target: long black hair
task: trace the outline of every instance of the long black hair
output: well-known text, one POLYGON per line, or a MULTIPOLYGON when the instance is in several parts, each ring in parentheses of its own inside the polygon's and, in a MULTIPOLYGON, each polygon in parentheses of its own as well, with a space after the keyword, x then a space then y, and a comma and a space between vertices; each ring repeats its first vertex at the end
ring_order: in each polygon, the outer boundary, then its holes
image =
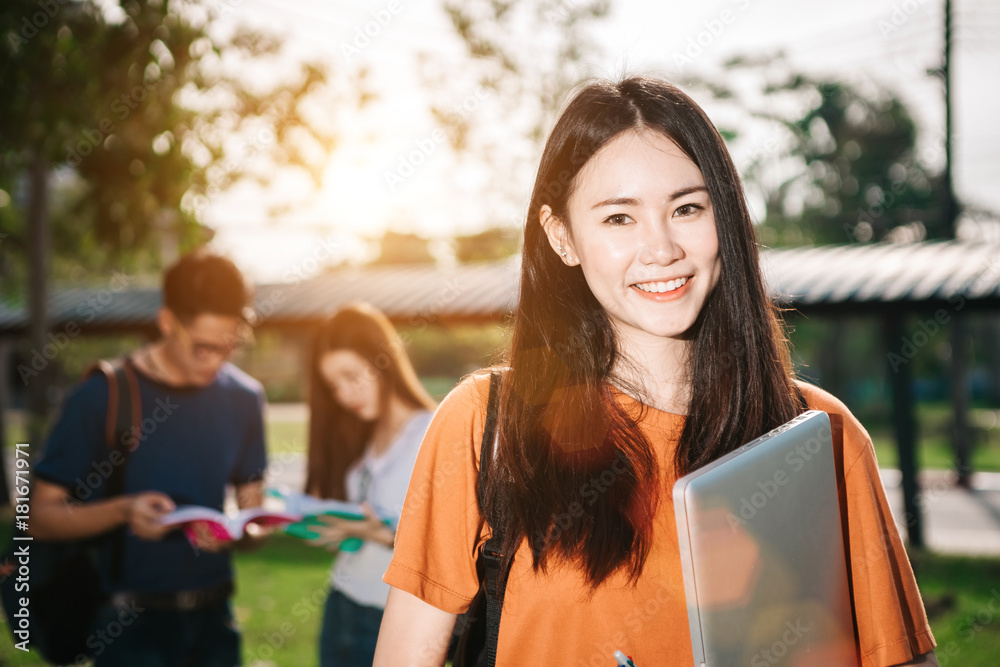
POLYGON ((656 78, 631 77, 617 83, 602 81, 584 86, 566 106, 547 141, 536 178, 525 225, 520 290, 500 404, 498 465, 485 490, 485 518, 506 525, 504 553, 510 559, 522 539, 528 539, 535 569, 544 568, 552 553, 581 564, 592 587, 622 567, 633 581, 638 578, 650 548, 653 513, 665 482, 707 463, 793 417, 798 412, 788 351, 776 309, 767 297, 760 269, 754 231, 738 174, 721 137, 700 107, 677 87, 656 78), (620 406, 608 381, 621 353, 608 315, 589 289, 579 266, 569 267, 552 251, 538 218, 541 208, 547 204, 558 219, 567 220, 567 203, 579 171, 601 147, 626 130, 659 131, 678 145, 702 172, 713 208, 719 241, 720 275, 688 337, 692 340, 689 366, 690 402, 671 471, 659 471, 651 445, 638 426, 643 414, 620 406))
POLYGON ((390 396, 394 393, 412 407, 432 410, 437 406, 419 381, 398 334, 390 321, 380 310, 365 302, 354 302, 345 305, 323 323, 316 334, 312 348, 309 394, 309 438, 305 490, 312 495, 324 498, 346 499, 345 479, 347 471, 354 462, 360 459, 377 422, 366 422, 338 402, 320 371, 320 361, 326 353, 341 350, 352 350, 368 363, 379 379, 382 414, 390 396))

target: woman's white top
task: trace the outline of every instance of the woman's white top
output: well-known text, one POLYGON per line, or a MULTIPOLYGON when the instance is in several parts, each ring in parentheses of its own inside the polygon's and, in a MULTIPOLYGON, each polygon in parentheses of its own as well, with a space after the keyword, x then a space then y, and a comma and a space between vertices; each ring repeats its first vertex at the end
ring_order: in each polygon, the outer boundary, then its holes
MULTIPOLYGON (((366 502, 375 508, 381 516, 391 516, 397 519, 401 514, 407 489, 421 442, 434 414, 427 410, 419 410, 410 418, 384 452, 376 457, 370 447, 363 457, 348 470, 345 482, 348 501, 366 502)), ((358 551, 338 553, 332 572, 331 585, 360 605, 384 608, 390 586, 381 580, 393 556, 393 548, 371 541, 365 541, 358 551)))

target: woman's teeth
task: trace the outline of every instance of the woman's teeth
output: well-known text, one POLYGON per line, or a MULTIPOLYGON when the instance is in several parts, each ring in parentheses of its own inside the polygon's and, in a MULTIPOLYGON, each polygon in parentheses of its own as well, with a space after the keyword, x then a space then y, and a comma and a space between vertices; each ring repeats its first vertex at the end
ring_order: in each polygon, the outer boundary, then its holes
POLYGON ((684 277, 664 282, 657 282, 639 283, 634 285, 643 291, 653 293, 661 293, 673 291, 681 287, 687 282, 688 278, 684 277))

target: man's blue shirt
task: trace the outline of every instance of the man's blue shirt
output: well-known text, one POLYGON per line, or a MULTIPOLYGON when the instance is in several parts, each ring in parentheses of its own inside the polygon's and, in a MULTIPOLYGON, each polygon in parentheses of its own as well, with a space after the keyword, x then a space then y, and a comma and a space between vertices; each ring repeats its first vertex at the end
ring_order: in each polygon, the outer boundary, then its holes
MULTIPOLYGON (((172 498, 177 505, 191 504, 223 509, 226 484, 238 485, 262 479, 266 468, 263 416, 265 400, 261 384, 228 362, 224 365, 212 383, 204 387, 177 388, 164 385, 138 372, 143 418, 139 445, 127 460, 125 494, 159 490, 172 498)), ((71 390, 65 399, 60 415, 47 440, 42 459, 33 467, 35 476, 66 488, 77 498, 86 502, 103 498, 113 464, 104 436, 109 393, 106 378, 98 372, 71 390)), ((111 582, 109 547, 106 543, 102 565, 102 578, 106 592, 128 591, 149 592, 195 589, 220 585, 233 578, 229 553, 197 552, 180 531, 173 531, 158 541, 141 540, 126 530, 125 554, 120 581, 111 582)))

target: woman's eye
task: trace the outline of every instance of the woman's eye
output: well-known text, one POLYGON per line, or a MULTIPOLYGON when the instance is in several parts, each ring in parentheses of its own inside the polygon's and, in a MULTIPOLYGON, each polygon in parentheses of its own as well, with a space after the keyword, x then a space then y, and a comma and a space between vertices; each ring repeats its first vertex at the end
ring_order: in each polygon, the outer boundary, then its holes
POLYGON ((686 204, 679 207, 675 211, 674 216, 686 216, 693 215, 699 211, 704 209, 703 207, 697 204, 686 204))
POLYGON ((612 225, 622 225, 627 224, 631 220, 628 215, 624 214, 616 214, 606 218, 605 222, 606 222, 612 225))

